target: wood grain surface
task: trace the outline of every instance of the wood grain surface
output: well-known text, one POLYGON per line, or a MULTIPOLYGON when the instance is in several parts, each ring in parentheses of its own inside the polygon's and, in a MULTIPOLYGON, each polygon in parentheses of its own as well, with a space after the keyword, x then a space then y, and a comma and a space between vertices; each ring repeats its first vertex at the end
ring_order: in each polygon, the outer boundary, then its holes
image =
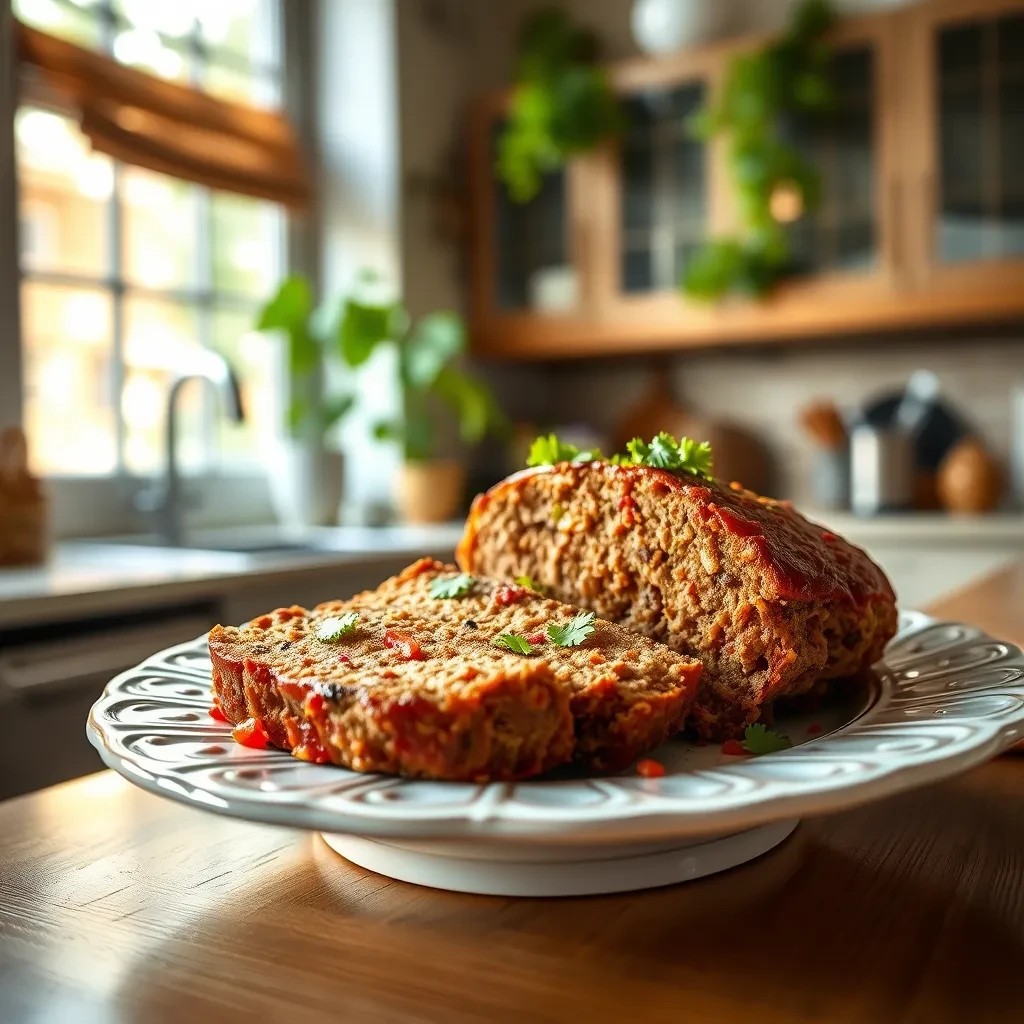
MULTIPOLYGON (((709 879, 646 893, 560 900, 521 900, 444 893, 394 882, 347 864, 311 834, 229 821, 147 795, 107 772, 0 805, 0 1023, 116 1021, 144 1024, 252 1021, 431 1022, 519 1021, 712 1022, 1012 1022, 1024 1017, 1024 760, 1000 758, 960 778, 840 814, 804 822, 789 841, 756 862, 709 879)), ((1016 567, 934 609, 1021 639, 1024 568, 1016 567)))

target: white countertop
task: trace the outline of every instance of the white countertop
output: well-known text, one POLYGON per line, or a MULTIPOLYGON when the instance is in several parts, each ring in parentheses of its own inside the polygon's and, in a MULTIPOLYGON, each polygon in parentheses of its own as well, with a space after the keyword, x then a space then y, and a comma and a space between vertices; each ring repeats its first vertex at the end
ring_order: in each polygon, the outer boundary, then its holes
MULTIPOLYGON (((273 550, 250 552, 140 546, 98 540, 60 542, 45 565, 0 570, 0 624, 31 621, 45 613, 46 618, 99 612, 141 598, 167 600, 213 593, 332 567, 354 567, 404 559, 410 562, 423 555, 449 558, 462 533, 462 523, 415 527, 343 527, 314 530, 317 551, 273 550)), ((268 536, 265 528, 240 528, 229 533, 232 544, 257 543, 268 536)))
POLYGON ((848 512, 824 511, 805 508, 804 513, 812 520, 828 526, 836 532, 852 540, 928 544, 948 542, 958 544, 1018 544, 1024 552, 1024 511, 1000 512, 981 515, 955 515, 939 512, 915 512, 874 516, 858 516, 848 512))

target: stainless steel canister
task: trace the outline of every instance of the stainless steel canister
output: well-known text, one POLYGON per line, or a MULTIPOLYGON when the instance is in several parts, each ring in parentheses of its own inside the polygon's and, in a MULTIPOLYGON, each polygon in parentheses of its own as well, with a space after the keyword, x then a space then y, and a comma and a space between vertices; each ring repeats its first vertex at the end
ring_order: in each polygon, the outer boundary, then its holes
POLYGON ((853 428, 850 439, 851 508, 858 515, 871 515, 889 511, 905 510, 913 507, 913 490, 915 467, 913 438, 904 428, 896 426, 879 427, 868 423, 860 423, 853 428))

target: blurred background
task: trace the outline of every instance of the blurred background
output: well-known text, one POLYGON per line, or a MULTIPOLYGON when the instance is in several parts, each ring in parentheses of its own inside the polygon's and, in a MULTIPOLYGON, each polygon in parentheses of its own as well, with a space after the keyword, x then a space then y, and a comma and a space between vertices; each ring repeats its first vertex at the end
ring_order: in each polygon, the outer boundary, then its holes
POLYGON ((920 604, 1021 553, 1024 540, 1024 0, 566 0, 545 6, 529 0, 0 0, 0 565, 0 693, 67 693, 68 665, 114 650, 74 691, 83 702, 107 669, 153 641, 193 633, 212 616, 238 621, 270 604, 333 597, 426 550, 449 556, 471 495, 522 464, 528 440, 543 430, 610 451, 660 430, 712 440, 719 475, 795 503, 868 548, 890 571, 905 604, 920 604), (53 637, 80 644, 53 664, 53 637))

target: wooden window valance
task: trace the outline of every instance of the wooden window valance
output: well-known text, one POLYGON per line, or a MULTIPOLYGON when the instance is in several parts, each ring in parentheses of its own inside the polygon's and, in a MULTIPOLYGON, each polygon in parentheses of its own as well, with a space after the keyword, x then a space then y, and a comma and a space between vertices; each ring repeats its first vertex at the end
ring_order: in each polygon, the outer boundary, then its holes
POLYGON ((14 23, 19 61, 35 70, 51 90, 74 110, 93 148, 119 160, 206 186, 281 203, 293 208, 304 208, 310 201, 309 176, 299 144, 289 122, 280 114, 212 97, 196 89, 167 81, 19 23, 14 23))

